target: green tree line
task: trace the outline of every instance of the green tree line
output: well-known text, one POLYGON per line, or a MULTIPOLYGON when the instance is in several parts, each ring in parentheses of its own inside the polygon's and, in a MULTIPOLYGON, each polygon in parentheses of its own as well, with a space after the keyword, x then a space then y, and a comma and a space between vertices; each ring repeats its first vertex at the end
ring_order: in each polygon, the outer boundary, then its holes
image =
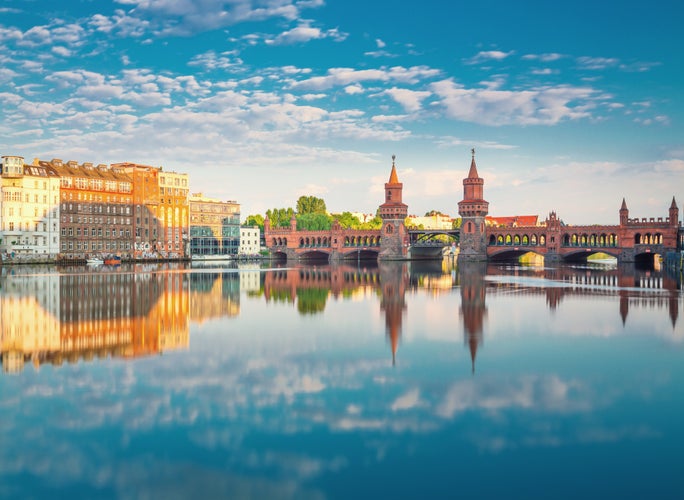
POLYGON ((329 230, 334 221, 338 221, 341 227, 347 229, 381 229, 382 221, 377 214, 369 221, 363 222, 349 212, 343 212, 339 214, 328 214, 326 204, 323 199, 313 196, 302 196, 297 200, 296 208, 275 208, 266 210, 265 217, 259 214, 247 216, 243 225, 248 226, 257 226, 263 231, 265 218, 269 219, 271 228, 290 228, 291 220, 294 216, 298 230, 329 230))

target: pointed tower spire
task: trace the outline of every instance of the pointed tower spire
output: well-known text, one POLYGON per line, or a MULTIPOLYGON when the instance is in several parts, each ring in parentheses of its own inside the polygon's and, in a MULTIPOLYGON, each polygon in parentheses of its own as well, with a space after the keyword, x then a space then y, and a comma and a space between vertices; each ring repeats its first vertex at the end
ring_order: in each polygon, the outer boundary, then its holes
POLYGON ((620 225, 623 226, 627 225, 629 221, 629 211, 626 204, 625 198, 623 197, 622 203, 619 212, 620 225))
POLYGON ((389 179, 388 184, 398 184, 399 182, 397 174, 395 165, 395 161, 396 155, 392 155, 392 166, 391 173, 389 179))
POLYGON ((679 225, 679 210, 675 200, 675 197, 673 196, 672 202, 669 209, 669 221, 670 225, 675 227, 679 225))
POLYGON ((472 148, 471 150, 472 160, 471 158, 471 163, 468 175, 468 178, 474 179, 479 177, 477 170, 475 159, 475 148, 472 148))

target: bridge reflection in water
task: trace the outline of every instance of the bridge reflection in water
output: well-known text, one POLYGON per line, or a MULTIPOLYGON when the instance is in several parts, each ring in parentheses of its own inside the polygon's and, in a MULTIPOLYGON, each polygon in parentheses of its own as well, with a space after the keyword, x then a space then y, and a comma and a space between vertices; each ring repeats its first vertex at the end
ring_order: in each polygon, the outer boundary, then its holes
POLYGON ((408 310, 406 296, 423 290, 435 295, 460 293, 460 307, 454 318, 469 354, 473 374, 477 354, 486 337, 487 297, 514 293, 542 297, 550 310, 561 308, 564 301, 575 296, 618 297, 616 311, 625 326, 631 308, 666 309, 673 328, 677 324, 682 281, 666 272, 641 270, 632 265, 605 267, 576 266, 540 267, 501 266, 484 263, 461 263, 459 268, 447 259, 440 261, 367 262, 364 266, 342 265, 298 265, 286 268, 264 269, 255 266, 197 269, 159 265, 126 269, 113 272, 95 272, 81 267, 38 274, 30 269, 4 271, 0 284, 0 352, 4 373, 22 372, 27 361, 37 367, 45 363, 57 365, 110 357, 131 358, 160 354, 167 350, 188 349, 190 342, 190 325, 215 318, 239 316, 241 292, 253 300, 290 303, 302 315, 322 315, 329 300, 360 298, 378 301, 393 364, 397 364, 397 355, 408 310))
POLYGON ((447 259, 443 261, 385 262, 364 267, 344 266, 311 266, 301 265, 264 274, 264 294, 267 300, 291 302, 301 314, 314 314, 323 312, 328 300, 376 293, 380 293, 380 308, 384 315, 387 339, 391 349, 392 363, 396 364, 397 351, 401 340, 404 318, 408 314, 405 295, 420 289, 429 289, 433 293, 453 293, 460 290, 461 303, 459 312, 464 344, 469 348, 473 373, 478 349, 483 343, 487 311, 486 296, 512 293, 543 297, 549 309, 557 309, 565 299, 578 296, 619 296, 619 307, 616 311, 625 325, 630 308, 666 308, 674 329, 678 317, 681 285, 676 278, 665 273, 641 270, 632 265, 608 267, 595 266, 522 268, 518 266, 505 267, 484 263, 463 263, 458 267, 452 267, 447 259), (646 293, 656 289, 663 293, 646 293))

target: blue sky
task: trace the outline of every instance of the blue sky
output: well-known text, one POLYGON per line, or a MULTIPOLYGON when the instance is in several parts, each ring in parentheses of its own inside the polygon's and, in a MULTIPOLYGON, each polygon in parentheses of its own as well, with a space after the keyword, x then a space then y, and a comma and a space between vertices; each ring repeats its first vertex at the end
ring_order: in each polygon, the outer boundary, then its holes
POLYGON ((682 62, 684 7, 673 1, 485 1, 472 2, 428 0, 413 2, 340 0, 68 0, 0 0, 0 154, 99 163, 136 162, 190 174, 191 191, 242 204, 242 216, 294 205, 301 194, 323 197, 330 211, 374 212, 382 200, 394 153, 409 213, 421 215, 432 208, 455 216, 473 148, 492 215, 539 214, 543 219, 551 209, 569 224, 616 223, 623 196, 633 217, 665 217, 673 195, 680 205, 684 199, 684 66, 682 62))

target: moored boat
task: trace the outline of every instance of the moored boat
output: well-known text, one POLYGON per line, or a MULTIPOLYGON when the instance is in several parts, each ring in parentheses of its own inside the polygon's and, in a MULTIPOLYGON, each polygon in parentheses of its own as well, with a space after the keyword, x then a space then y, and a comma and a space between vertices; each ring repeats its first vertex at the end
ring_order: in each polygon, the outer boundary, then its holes
POLYGON ((208 254, 202 255, 194 254, 190 256, 192 261, 228 261, 233 259, 233 256, 225 254, 208 254))
POLYGON ((117 255, 112 255, 114 256, 109 256, 105 258, 104 263, 106 265, 120 265, 121 263, 121 257, 117 255))

